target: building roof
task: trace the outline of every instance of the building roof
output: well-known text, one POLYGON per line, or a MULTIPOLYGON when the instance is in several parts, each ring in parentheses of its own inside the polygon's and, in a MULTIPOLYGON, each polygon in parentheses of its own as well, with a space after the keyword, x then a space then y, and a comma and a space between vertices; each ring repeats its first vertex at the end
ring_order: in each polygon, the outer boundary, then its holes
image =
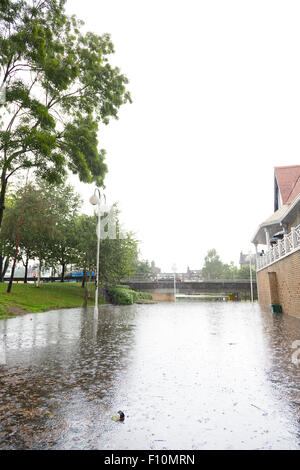
MULTIPOLYGON (((240 257, 239 264, 242 266, 249 265, 250 263, 250 254, 245 254, 241 252, 240 253, 240 257)), ((251 262, 254 263, 255 263, 256 259, 256 255, 255 254, 251 254, 251 262)))
POLYGON ((282 206, 260 225, 252 239, 252 243, 261 244, 266 244, 266 238, 264 229, 268 227, 269 235, 271 237, 276 233, 282 230, 282 223, 286 220, 291 216, 295 210, 299 211, 300 201, 300 192, 290 204, 286 204, 282 206))
POLYGON ((286 213, 289 207, 288 204, 284 204, 261 224, 260 226, 268 226, 272 224, 280 223, 282 219, 286 213))
MULTIPOLYGON (((283 230, 283 222, 290 219, 295 211, 295 210, 299 211, 300 199, 300 165, 292 165, 288 166, 282 166, 274 168, 275 179, 280 193, 282 205, 268 218, 259 226, 252 240, 253 243, 258 244, 266 244, 266 240, 265 229, 268 229, 269 235, 271 237, 277 232, 283 230)), ((275 201, 275 208, 278 207, 275 201)))
POLYGON ((300 194, 300 165, 294 165, 290 166, 282 166, 274 168, 275 175, 281 196, 282 202, 283 205, 287 204, 291 204, 296 197, 300 194))
POLYGON ((291 192, 289 197, 287 201, 287 204, 291 204, 300 193, 300 175, 294 185, 293 190, 291 192))

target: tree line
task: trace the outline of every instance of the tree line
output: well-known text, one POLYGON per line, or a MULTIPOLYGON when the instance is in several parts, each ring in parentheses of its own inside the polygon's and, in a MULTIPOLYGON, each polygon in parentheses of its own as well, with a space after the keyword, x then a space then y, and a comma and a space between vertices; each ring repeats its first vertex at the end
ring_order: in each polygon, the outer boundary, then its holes
MULTIPOLYGON (((80 213, 82 201, 71 184, 50 184, 40 179, 14 188, 7 192, 6 205, 0 237, 0 282, 4 279, 9 264, 15 260, 23 264, 25 271, 24 280, 26 284, 28 275, 28 267, 30 260, 37 260, 39 274, 37 278, 39 280, 42 269, 49 268, 54 276, 60 273, 61 281, 64 282, 67 266, 74 265, 84 272, 84 279, 95 270, 96 260, 97 237, 96 230, 98 218, 97 213, 91 216, 80 213)), ((119 283, 121 279, 134 273, 138 264, 138 242, 131 233, 120 233, 119 213, 116 206, 113 214, 116 229, 116 239, 105 238, 100 241, 100 283, 107 285, 119 283)), ((106 214, 102 214, 103 221, 106 214)))
MULTIPOLYGON (((233 261, 229 264, 223 263, 217 253, 216 249, 209 249, 204 259, 204 264, 201 270, 201 274, 204 280, 219 280, 250 279, 250 266, 246 265, 239 268, 235 266, 233 261)), ((256 276, 255 266, 252 266, 252 274, 254 280, 256 276)))
MULTIPOLYGON (((119 108, 132 100, 127 89, 128 80, 118 67, 111 65, 110 58, 115 50, 109 34, 97 35, 91 32, 83 32, 83 22, 73 16, 67 15, 65 9, 66 0, 1 0, 0 5, 0 233, 0 278, 1 282, 11 262, 13 271, 18 261, 24 264, 26 283, 29 260, 38 259, 39 273, 42 267, 50 266, 55 271, 61 265, 61 279, 64 280, 66 267, 71 263, 75 263, 87 273, 95 269, 96 226, 98 218, 79 213, 80 201, 73 188, 64 183, 69 172, 78 175, 80 181, 103 187, 107 167, 105 161, 105 150, 99 147, 98 136, 101 125, 107 125, 112 117, 117 119, 119 108), (29 171, 36 181, 11 190, 13 180, 29 171)), ((122 276, 130 272, 137 257, 137 241, 128 233, 125 238, 114 240, 104 239, 101 244, 100 257, 101 266, 100 281, 107 282, 119 281, 122 276)))

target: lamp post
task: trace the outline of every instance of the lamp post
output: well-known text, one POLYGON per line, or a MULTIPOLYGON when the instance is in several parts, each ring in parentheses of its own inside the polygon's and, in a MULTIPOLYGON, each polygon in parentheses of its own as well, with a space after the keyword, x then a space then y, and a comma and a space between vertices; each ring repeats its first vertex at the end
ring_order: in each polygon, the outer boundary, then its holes
POLYGON ((176 302, 176 274, 177 268, 175 262, 172 266, 173 275, 173 279, 174 285, 173 284, 174 296, 174 302, 176 302))
POLYGON ((176 273, 174 273, 174 302, 176 302, 176 273))
POLYGON ((252 273, 252 262, 251 258, 252 256, 251 251, 250 249, 249 255, 249 259, 250 265, 249 263, 250 271, 250 278, 251 294, 251 301, 253 304, 253 290, 252 273))
POLYGON ((96 204, 98 207, 98 217, 97 232, 96 230, 97 236, 97 248, 96 269, 95 294, 95 298, 94 317, 97 318, 98 316, 98 295, 99 273, 99 267, 100 245, 100 230, 101 212, 100 208, 101 202, 101 194, 99 188, 95 188, 95 190, 93 196, 91 196, 89 200, 91 204, 95 206, 96 204))

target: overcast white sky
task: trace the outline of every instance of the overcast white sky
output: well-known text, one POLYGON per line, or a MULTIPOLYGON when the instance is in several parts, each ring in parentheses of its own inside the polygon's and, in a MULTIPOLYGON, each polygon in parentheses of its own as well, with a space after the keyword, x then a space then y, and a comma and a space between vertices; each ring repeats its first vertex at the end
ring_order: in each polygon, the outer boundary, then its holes
MULTIPOLYGON (((85 28, 99 34, 110 33, 116 50, 112 60, 130 80, 129 88, 133 98, 133 104, 124 106, 119 113, 120 119, 99 130, 100 147, 106 149, 109 172, 106 178, 106 197, 111 204, 117 200, 122 211, 121 219, 127 229, 135 231, 139 239, 142 258, 153 260, 166 272, 175 262, 179 271, 200 268, 208 249, 215 248, 224 262, 238 262, 240 250, 249 251, 251 238, 259 224, 273 213, 273 166, 299 164, 300 134, 300 1, 254 0, 68 0, 67 10, 86 22, 85 28)), ((87 185, 78 185, 86 202, 93 188, 87 185)))

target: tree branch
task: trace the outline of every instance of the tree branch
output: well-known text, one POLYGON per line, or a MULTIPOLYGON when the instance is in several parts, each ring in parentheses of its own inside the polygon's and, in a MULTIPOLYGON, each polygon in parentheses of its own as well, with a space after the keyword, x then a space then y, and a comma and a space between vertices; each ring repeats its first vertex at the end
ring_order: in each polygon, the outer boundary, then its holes
POLYGON ((90 85, 85 85, 85 86, 71 93, 69 93, 61 97, 60 99, 54 100, 54 98, 51 99, 48 105, 48 109, 49 108, 53 106, 61 101, 66 98, 71 96, 76 95, 76 94, 81 92, 89 86, 90 85))
MULTIPOLYGON (((10 131, 15 120, 18 114, 22 107, 22 103, 21 103, 18 109, 12 118, 6 130, 6 132, 10 131)), ((37 80, 37 76, 33 81, 29 89, 28 95, 29 95, 32 89, 37 80)))
POLYGON ((12 171, 12 172, 7 175, 5 179, 6 179, 6 183, 8 180, 12 175, 13 174, 17 171, 23 167, 23 165, 21 165, 19 166, 12 171))
POLYGON ((8 63, 5 74, 4 73, 4 77, 2 83, 1 87, 2 86, 3 86, 6 81, 7 78, 9 74, 9 68, 11 64, 13 57, 14 56, 12 56, 8 63))
MULTIPOLYGON (((19 155, 24 154, 22 153, 26 153, 30 150, 26 150, 26 148, 23 148, 23 149, 16 152, 11 155, 10 156, 7 160, 7 164, 9 165, 14 159, 15 158, 19 155)), ((7 165, 6 166, 7 168, 7 165)))

